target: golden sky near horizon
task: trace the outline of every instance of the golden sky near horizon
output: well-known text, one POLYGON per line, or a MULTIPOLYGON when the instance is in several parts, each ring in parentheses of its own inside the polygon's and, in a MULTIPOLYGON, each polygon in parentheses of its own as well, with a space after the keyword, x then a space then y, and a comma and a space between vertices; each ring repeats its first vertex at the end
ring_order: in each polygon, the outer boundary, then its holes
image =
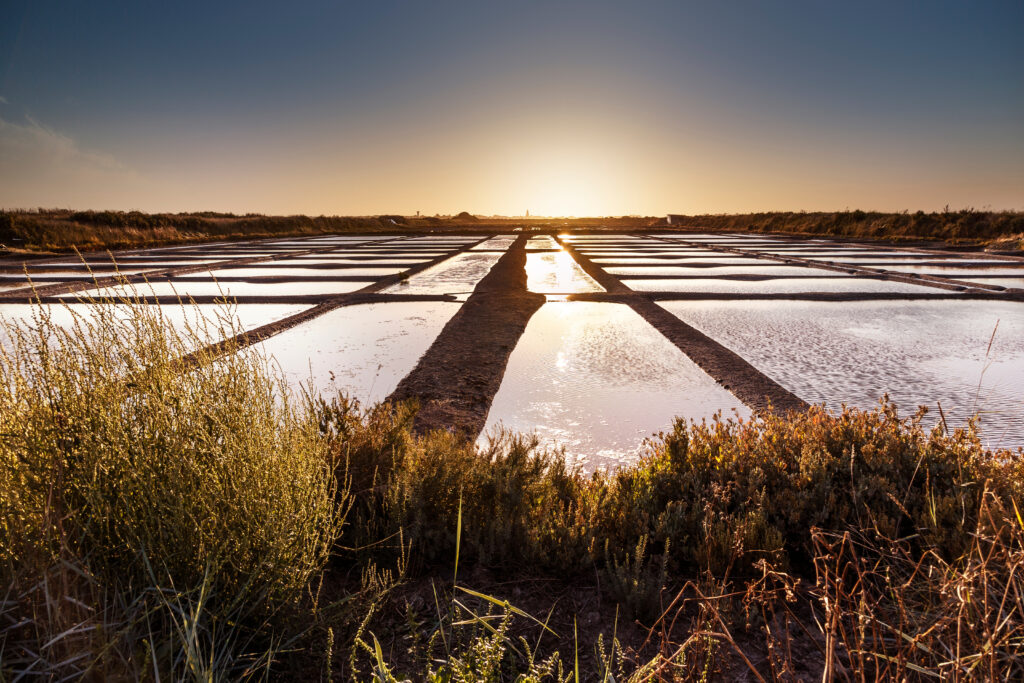
POLYGON ((16 3, 0 13, 0 206, 366 215, 384 213, 540 215, 603 215, 811 210, 1024 209, 1024 41, 1019 40, 1024 4, 1003 1, 971 7, 943 2, 925 8, 870 2, 850 8, 800 1, 784 7, 744 1, 729 6, 691 2, 572 2, 511 5, 394 2, 371 6, 310 2, 288 6, 254 1, 244 13, 190 2, 169 6, 16 3))

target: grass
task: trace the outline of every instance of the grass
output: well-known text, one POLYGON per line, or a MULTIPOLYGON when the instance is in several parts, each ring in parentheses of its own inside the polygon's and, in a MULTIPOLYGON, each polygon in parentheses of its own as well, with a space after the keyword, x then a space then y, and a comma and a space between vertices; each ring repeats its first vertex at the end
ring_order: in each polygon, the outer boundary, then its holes
MULTIPOLYGON (((6 249, 13 253, 87 251, 147 247, 171 244, 360 232, 444 231, 507 232, 517 228, 544 230, 640 230, 664 226, 664 218, 632 216, 553 219, 534 219, 382 216, 272 216, 208 212, 167 214, 150 214, 137 211, 81 211, 50 209, 0 211, 0 254, 6 249)), ((889 213, 860 211, 826 212, 780 212, 683 216, 675 218, 674 225, 717 231, 742 231, 892 240, 938 240, 953 244, 980 245, 1007 251, 1024 250, 1024 213, 948 209, 942 212, 889 213)))
POLYGON ((210 212, 167 214, 152 214, 136 211, 79 211, 56 209, 0 210, 0 255, 6 250, 13 253, 86 251, 147 247, 170 244, 197 243, 218 240, 234 240, 306 236, 353 232, 358 233, 418 231, 470 230, 478 232, 507 231, 525 224, 540 229, 562 229, 566 227, 613 227, 628 229, 649 225, 654 219, 633 217, 565 220, 512 220, 508 219, 462 220, 457 217, 347 216, 268 216, 257 214, 240 215, 210 212))
POLYGON ((351 232, 377 232, 395 229, 395 225, 387 221, 371 217, 349 217, 267 216, 252 214, 241 216, 217 213, 149 214, 143 212, 47 210, 34 211, 0 211, 0 244, 16 252, 67 252, 148 247, 169 244, 198 243, 219 240, 236 240, 351 232))
POLYGON ((273 635, 262 641, 260 656, 247 651, 254 638, 247 624, 271 624, 306 592, 312 578, 320 573, 341 529, 344 496, 324 458, 326 443, 309 416, 288 402, 260 357, 240 352, 182 373, 174 361, 198 345, 208 332, 196 329, 174 332, 155 307, 128 305, 127 310, 104 303, 91 306, 68 326, 57 325, 51 309, 38 307, 29 326, 7 328, 11 338, 0 358, 0 561, 6 580, 4 668, 26 666, 58 677, 85 673, 137 677, 150 668, 176 675, 215 663, 226 671, 250 668, 272 647, 273 635))
MULTIPOLYGON (((188 373, 176 361, 209 337, 210 329, 170 329, 155 307, 75 304, 75 325, 58 324, 50 309, 39 308, 29 326, 11 330, 0 363, 0 563, 8 589, 0 604, 0 676, 173 679, 265 678, 400 681, 749 680, 1016 679, 1024 674, 1024 467, 1020 453, 985 451, 973 430, 927 429, 924 413, 902 418, 888 402, 871 411, 811 409, 797 414, 671 425, 636 464, 607 475, 584 476, 528 437, 505 433, 481 449, 444 433, 412 434, 413 405, 363 407, 349 400, 294 397, 254 352, 204 358, 188 373)), ((210 325, 232 326, 229 314, 210 325)))
POLYGON ((956 244, 980 244, 1007 251, 1024 251, 1024 211, 979 211, 972 209, 944 211, 926 213, 922 211, 890 213, 858 210, 838 212, 768 212, 762 213, 679 216, 672 222, 676 225, 719 231, 741 231, 872 239, 887 239, 938 240, 956 244))

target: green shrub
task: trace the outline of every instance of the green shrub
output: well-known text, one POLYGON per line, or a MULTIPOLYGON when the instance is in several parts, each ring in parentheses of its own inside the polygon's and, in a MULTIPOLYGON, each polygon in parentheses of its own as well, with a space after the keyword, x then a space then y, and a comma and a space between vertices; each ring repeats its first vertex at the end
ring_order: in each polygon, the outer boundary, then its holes
POLYGON ((468 560, 494 564, 528 562, 558 569, 577 569, 587 556, 587 526, 580 505, 585 498, 585 479, 567 468, 563 455, 539 450, 537 439, 501 432, 487 448, 480 448, 442 430, 417 438, 410 432, 415 406, 382 404, 364 411, 356 403, 340 397, 329 403, 321 400, 316 408, 319 422, 331 441, 331 457, 351 484, 353 496, 348 537, 354 546, 365 546, 400 537, 411 544, 415 558, 429 563, 449 561, 454 555, 458 512, 461 504, 463 524, 462 553, 468 560))
POLYGON ((836 415, 819 406, 791 415, 766 414, 747 422, 716 420, 698 425, 677 421, 673 430, 651 446, 652 452, 638 463, 615 473, 595 510, 597 532, 610 539, 612 547, 625 547, 641 536, 672 541, 676 569, 703 567, 720 573, 742 556, 748 566, 758 559, 807 563, 812 554, 808 532, 813 528, 837 531, 852 529, 872 534, 876 542, 914 536, 918 547, 933 549, 949 559, 961 555, 971 543, 970 533, 985 482, 1005 496, 1021 496, 1021 463, 1009 454, 985 451, 972 427, 949 435, 922 427, 923 413, 901 420, 894 406, 886 402, 875 411, 847 409, 836 415))

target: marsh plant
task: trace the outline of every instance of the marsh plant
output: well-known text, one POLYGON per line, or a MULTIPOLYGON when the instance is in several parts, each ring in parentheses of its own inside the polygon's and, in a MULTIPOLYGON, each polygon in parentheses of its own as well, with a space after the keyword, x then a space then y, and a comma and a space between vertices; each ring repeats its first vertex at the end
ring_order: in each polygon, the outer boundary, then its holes
POLYGON ((210 319, 188 305, 185 324, 172 325, 160 308, 128 300, 34 307, 31 319, 0 331, 0 565, 6 590, 0 599, 0 677, 241 680, 255 678, 403 681, 756 680, 1016 680, 1024 676, 1024 466, 1020 452, 985 450, 973 425, 957 431, 929 427, 924 411, 903 418, 888 401, 869 411, 814 408, 785 415, 764 412, 750 420, 676 421, 633 465, 587 477, 529 436, 506 433, 479 447, 447 432, 413 433, 414 404, 363 406, 344 397, 293 396, 267 359, 243 348, 229 309, 210 319))
POLYGON ((0 351, 0 565, 8 590, 3 603, 3 666, 46 675, 198 675, 211 669, 241 673, 264 665, 284 637, 271 626, 295 603, 322 568, 340 532, 344 496, 325 460, 326 443, 317 426, 255 353, 242 352, 207 358, 202 350, 210 336, 235 336, 230 313, 173 327, 157 307, 110 301, 62 306, 36 306, 30 321, 4 325, 5 342, 0 351))

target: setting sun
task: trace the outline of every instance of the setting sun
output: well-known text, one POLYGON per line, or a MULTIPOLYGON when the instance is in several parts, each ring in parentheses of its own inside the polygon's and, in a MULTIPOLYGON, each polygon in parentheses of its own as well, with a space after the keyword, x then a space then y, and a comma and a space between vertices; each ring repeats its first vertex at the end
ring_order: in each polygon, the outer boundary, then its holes
POLYGON ((619 179, 612 177, 614 170, 610 168, 591 150, 552 150, 543 152, 529 159, 518 170, 521 177, 521 188, 528 201, 531 214, 554 216, 588 216, 603 215, 609 211, 609 201, 614 195, 614 187, 619 179))

